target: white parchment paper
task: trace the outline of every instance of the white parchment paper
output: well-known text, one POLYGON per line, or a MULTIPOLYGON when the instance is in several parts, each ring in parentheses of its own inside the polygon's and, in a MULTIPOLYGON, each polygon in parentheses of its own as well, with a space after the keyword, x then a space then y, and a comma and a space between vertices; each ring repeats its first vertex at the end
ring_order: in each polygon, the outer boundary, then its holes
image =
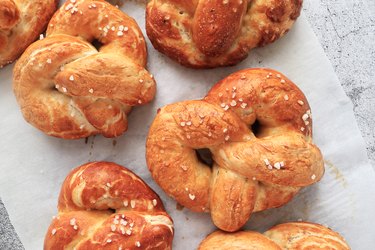
MULTIPOLYGON (((44 236, 52 217, 57 211, 57 199, 61 184, 71 169, 89 161, 99 160, 114 161, 131 169, 145 180, 161 197, 175 223, 174 249, 180 250, 195 249, 203 238, 215 229, 208 214, 196 214, 186 210, 177 210, 175 201, 167 197, 151 178, 145 162, 145 140, 148 129, 159 107, 177 101, 202 98, 214 83, 237 70, 250 67, 271 67, 284 73, 304 91, 312 108, 314 124, 314 140, 323 152, 326 162, 326 174, 321 182, 305 189, 291 202, 284 207, 255 214, 247 224, 247 229, 264 230, 278 223, 300 219, 325 224, 342 234, 354 249, 373 250, 375 245, 375 235, 373 229, 375 222, 375 174, 368 161, 363 140, 361 136, 354 117, 350 100, 346 97, 330 64, 305 18, 301 16, 294 27, 286 37, 267 47, 253 50, 248 59, 234 67, 211 70, 192 70, 180 66, 153 49, 147 38, 149 50, 149 69, 155 76, 158 86, 157 96, 152 104, 135 109, 130 116, 129 131, 124 135, 115 139, 107 139, 101 136, 90 137, 86 144, 84 139, 71 141, 48 137, 24 121, 11 89, 12 65, 0 70, 0 195, 8 210, 12 222, 26 249, 42 249, 44 236)), ((144 31, 144 6, 131 2, 121 8, 135 18, 144 31)))

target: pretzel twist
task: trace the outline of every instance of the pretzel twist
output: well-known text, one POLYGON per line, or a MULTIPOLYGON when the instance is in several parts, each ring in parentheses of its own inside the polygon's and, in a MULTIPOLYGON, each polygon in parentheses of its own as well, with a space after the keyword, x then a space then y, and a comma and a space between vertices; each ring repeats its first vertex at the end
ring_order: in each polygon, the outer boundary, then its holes
POLYGON ((113 163, 105 162, 93 162, 78 167, 69 174, 63 183, 58 202, 58 216, 54 218, 46 234, 44 245, 45 250, 73 249, 78 250, 89 249, 93 250, 100 249, 158 249, 162 250, 171 248, 173 236, 173 223, 157 194, 150 189, 140 178, 127 169, 113 163))
POLYGON ((228 250, 246 249, 271 250, 298 250, 319 249, 342 250, 350 250, 350 248, 347 244, 342 236, 328 228, 318 224, 303 222, 292 222, 278 225, 270 229, 263 234, 251 231, 245 231, 233 233, 226 233, 221 231, 217 231, 209 235, 199 246, 198 250, 211 250, 215 249, 228 250))
POLYGON ((196 212, 210 211, 214 224, 221 229, 227 231, 236 231, 246 223, 252 212, 261 211, 269 208, 278 207, 288 202, 301 188, 312 184, 320 180, 324 172, 323 160, 320 151, 312 142, 312 123, 310 107, 304 95, 292 82, 279 72, 267 69, 247 69, 233 74, 216 84, 209 92, 204 100, 186 101, 168 105, 160 109, 149 131, 146 154, 147 163, 153 177, 166 193, 173 197, 182 205, 196 212), (208 148, 212 154, 213 162, 212 169, 198 159, 195 150, 208 148), (260 125, 255 135, 250 127, 257 121, 260 125))
POLYGON ((292 26, 300 13, 303 0, 192 0, 188 1, 166 0, 152 0, 147 4, 146 29, 149 37, 155 48, 173 59, 186 66, 200 68, 208 68, 235 64, 244 59, 252 48, 265 45, 273 42, 284 35, 292 26))
POLYGON ((23 0, 1 0, 0 3, 0 68, 14 61, 45 29, 47 24, 57 7, 58 0, 37 0, 33 1, 23 0))
POLYGON ((50 135, 68 139, 80 138, 100 133, 107 137, 114 137, 120 135, 127 130, 127 117, 132 107, 150 102, 154 97, 156 89, 155 81, 145 68, 147 56, 146 45, 142 34, 136 22, 118 9, 103 0, 78 0, 76 1, 67 1, 56 13, 49 24, 46 38, 36 42, 29 47, 17 63, 14 70, 14 91, 18 102, 25 118, 31 124, 50 135), (99 41, 102 45, 98 50, 90 44, 95 40, 99 41))

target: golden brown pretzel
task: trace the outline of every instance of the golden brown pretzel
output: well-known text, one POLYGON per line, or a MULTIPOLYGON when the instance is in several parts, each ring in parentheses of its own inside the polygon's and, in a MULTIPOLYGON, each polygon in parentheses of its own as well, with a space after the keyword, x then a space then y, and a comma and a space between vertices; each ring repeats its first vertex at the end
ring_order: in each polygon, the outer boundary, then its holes
POLYGON ((299 250, 318 249, 341 250, 350 250, 350 248, 347 244, 342 236, 328 228, 318 224, 303 222, 292 222, 278 225, 265 232, 263 235, 259 233, 251 231, 244 231, 233 233, 226 233, 221 231, 217 231, 209 235, 199 246, 198 250, 246 250, 250 249, 265 250, 299 250))
POLYGON ((59 0, 36 0, 32 1, 28 0, 0 0, 0 68, 14 61, 32 42, 38 38, 41 33, 45 30, 47 24, 57 7, 59 0))
POLYGON ((166 212, 158 195, 137 176, 129 170, 114 163, 106 162, 93 162, 78 167, 69 174, 63 183, 58 202, 58 216, 54 218, 45 236, 44 249, 49 250, 74 250, 124 249, 145 249, 162 250, 171 249, 174 231, 172 220, 166 212))
POLYGON ((184 1, 170 0, 152 0, 147 4, 146 21, 146 28, 149 38, 156 49, 182 64, 186 66, 200 68, 208 68, 235 64, 244 59, 252 48, 265 45, 274 41, 281 37, 290 29, 300 13, 303 0, 188 0, 184 1))
POLYGON ((146 45, 142 34, 136 22, 118 9, 103 0, 69 0, 59 9, 49 23, 46 38, 36 42, 29 47, 16 64, 14 71, 14 90, 16 97, 26 121, 50 135, 68 139, 80 138, 100 133, 107 137, 113 137, 121 135, 127 128, 127 116, 132 106, 141 105, 149 102, 153 99, 156 89, 155 81, 145 68, 147 56, 146 45), (98 40, 102 45, 98 50, 89 43, 98 40))
POLYGON ((303 93, 288 79, 280 73, 269 69, 246 69, 233 74, 216 84, 209 92, 204 100, 186 101, 168 105, 160 109, 149 131, 146 154, 147 163, 153 177, 166 193, 174 198, 185 207, 197 212, 210 211, 214 224, 221 229, 227 231, 236 231, 242 227, 254 212, 280 206, 288 202, 301 188, 312 184, 320 180, 324 172, 323 160, 320 151, 312 142, 312 124, 310 107, 303 93), (207 148, 211 151, 214 163, 212 169, 198 160, 195 150, 207 148), (257 131, 252 131, 251 127, 256 121, 260 124, 257 131))

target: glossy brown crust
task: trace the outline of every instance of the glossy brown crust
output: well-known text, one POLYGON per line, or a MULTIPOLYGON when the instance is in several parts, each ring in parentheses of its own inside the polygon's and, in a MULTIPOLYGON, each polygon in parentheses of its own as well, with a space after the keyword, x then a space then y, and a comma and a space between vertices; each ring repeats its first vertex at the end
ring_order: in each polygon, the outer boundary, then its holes
POLYGON ((168 105, 160 109, 150 129, 146 146, 147 163, 153 177, 168 195, 172 196, 182 205, 196 212, 210 211, 214 224, 221 229, 227 231, 235 231, 241 228, 248 220, 253 212, 281 206, 289 201, 302 188, 315 183, 322 178, 324 171, 323 159, 319 149, 312 142, 312 121, 310 108, 304 94, 292 82, 279 72, 268 69, 246 69, 233 74, 213 86, 204 100, 186 101, 168 105), (214 161, 213 168, 209 167, 198 160, 195 149, 207 148, 211 151, 214 161), (260 124, 255 135, 250 127, 256 122, 260 124))
POLYGON ((78 0, 73 3, 69 0, 55 13, 48 26, 47 37, 32 44, 17 62, 14 69, 13 86, 16 97, 26 121, 47 134, 66 139, 72 139, 81 138, 96 134, 102 134, 107 137, 117 137, 127 130, 127 116, 133 106, 146 104, 154 98, 156 90, 156 84, 151 74, 145 69, 147 56, 146 45, 142 34, 136 22, 118 9, 104 1, 78 0), (102 44, 98 51, 91 43, 95 40, 102 44))
POLYGON ((114 163, 106 162, 93 162, 78 167, 69 174, 63 183, 58 202, 58 214, 53 220, 45 236, 44 250, 68 250, 73 249, 77 250, 122 249, 149 249, 158 250, 171 249, 173 237, 173 222, 165 210, 162 202, 156 193, 152 190, 137 176, 129 170, 114 163))
POLYGON ((0 3, 0 68, 12 62, 19 57, 26 48, 39 37, 40 34, 45 31, 46 26, 56 9, 59 1, 57 0, 35 0, 31 1, 27 0, 1 0, 0 3))
POLYGON ((201 243, 198 248, 198 250, 282 250, 276 243, 259 233, 251 231, 241 231, 234 233, 229 233, 222 231, 215 231, 206 237, 201 243))
POLYGON ((321 225, 307 222, 292 222, 278 225, 265 232, 264 235, 250 231, 245 231, 233 233, 226 233, 222 231, 217 231, 209 235, 199 246, 198 250, 264 250, 272 249, 279 250, 312 250, 316 249, 339 250, 350 250, 350 248, 345 241, 344 238, 337 233, 321 225))
POLYGON ((211 68, 215 67, 233 65, 246 58, 250 50, 259 46, 264 46, 273 42, 284 35, 292 26, 300 13, 302 5, 302 0, 188 0, 184 1, 174 0, 152 0, 147 4, 146 19, 146 31, 154 47, 158 50, 185 66, 197 68, 211 68))

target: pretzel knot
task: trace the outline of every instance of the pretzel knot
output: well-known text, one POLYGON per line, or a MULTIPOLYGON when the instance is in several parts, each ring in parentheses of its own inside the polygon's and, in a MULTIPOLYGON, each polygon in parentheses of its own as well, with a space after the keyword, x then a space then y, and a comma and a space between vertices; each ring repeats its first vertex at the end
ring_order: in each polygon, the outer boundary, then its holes
POLYGON ((81 250, 86 249, 160 249, 171 249, 174 231, 172 220, 166 212, 161 201, 156 193, 151 190, 140 178, 127 169, 113 163, 105 162, 93 162, 78 167, 69 174, 63 183, 58 202, 58 216, 54 218, 46 234, 44 245, 44 250, 71 249, 81 250))
POLYGON ((220 249, 224 250, 251 249, 284 250, 297 250, 320 249, 343 250, 350 250, 350 248, 343 237, 330 229, 318 224, 305 222, 291 222, 289 223, 280 224, 270 229, 263 234, 251 231, 242 231, 234 233, 226 233, 221 231, 217 231, 209 235, 199 246, 198 250, 207 250, 220 249))
POLYGON ((273 42, 284 35, 292 26, 300 13, 303 0, 210 0, 188 1, 164 0, 151 0, 147 6, 146 27, 147 33, 154 47, 185 66, 201 68, 215 67, 235 64, 244 59, 252 48, 265 45, 273 42))
POLYGON ((0 68, 16 59, 39 35, 40 33, 44 31, 47 24, 57 7, 58 0, 36 0, 32 1, 24 0, 19 0, 15 1, 11 0, 1 0, 0 3, 0 68))
POLYGON ((186 101, 168 105, 159 111, 150 129, 147 141, 147 163, 153 177, 166 193, 172 196, 182 205, 194 211, 210 211, 214 224, 221 229, 227 231, 236 231, 244 225, 252 213, 285 204, 303 187, 310 185, 320 180, 324 172, 322 156, 318 148, 312 144, 312 122, 309 104, 301 91, 288 79, 280 73, 267 69, 247 69, 230 75, 212 88, 204 100, 186 101), (200 149, 208 149, 212 154, 213 161, 212 168, 200 160, 195 152, 200 149))
POLYGON ((127 116, 133 106, 144 104, 149 102, 153 99, 156 89, 155 81, 145 68, 147 56, 146 45, 142 34, 136 22, 118 9, 104 1, 79 0, 75 1, 67 1, 56 13, 49 24, 46 38, 31 45, 16 64, 14 71, 14 91, 23 114, 28 122, 50 135, 69 139, 86 137, 91 135, 100 133, 107 137, 114 137, 122 134, 127 128, 127 116), (98 51, 91 43, 100 43, 98 51))

